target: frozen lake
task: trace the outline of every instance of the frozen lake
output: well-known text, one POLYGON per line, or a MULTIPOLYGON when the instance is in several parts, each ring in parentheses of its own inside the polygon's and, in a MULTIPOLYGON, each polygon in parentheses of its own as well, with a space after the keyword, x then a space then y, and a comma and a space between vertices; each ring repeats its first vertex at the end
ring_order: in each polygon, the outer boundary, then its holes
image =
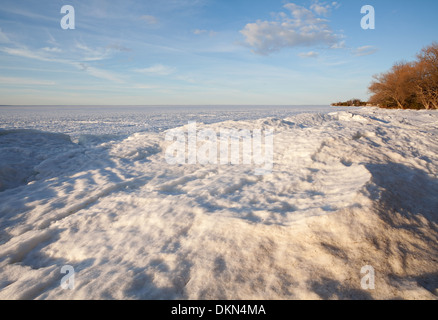
POLYGON ((157 132, 181 126, 193 121, 208 124, 231 120, 254 120, 267 117, 284 118, 301 113, 324 113, 347 109, 328 106, 0 106, 0 129, 31 129, 57 133, 69 134, 73 139, 81 135, 128 135, 138 132, 157 132))

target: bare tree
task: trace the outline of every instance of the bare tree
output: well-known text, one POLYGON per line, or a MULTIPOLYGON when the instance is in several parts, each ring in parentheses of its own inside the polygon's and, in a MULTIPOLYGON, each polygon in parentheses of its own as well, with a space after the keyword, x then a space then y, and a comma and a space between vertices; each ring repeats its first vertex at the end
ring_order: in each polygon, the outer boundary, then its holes
POLYGON ((415 71, 413 63, 400 62, 395 64, 389 72, 374 76, 374 80, 369 88, 369 91, 374 94, 372 97, 370 102, 379 104, 388 107, 396 107, 404 109, 408 107, 408 101, 412 101, 415 95, 414 77, 415 71))
POLYGON ((433 43, 433 44, 423 49, 417 57, 418 61, 416 65, 416 77, 415 84, 416 92, 419 101, 423 104, 426 109, 438 109, 438 43, 433 43))
POLYGON ((397 63, 392 67, 390 71, 375 76, 369 88, 370 93, 374 94, 370 97, 370 102, 388 108, 438 109, 438 42, 422 49, 422 51, 418 54, 416 62, 403 62, 397 63))

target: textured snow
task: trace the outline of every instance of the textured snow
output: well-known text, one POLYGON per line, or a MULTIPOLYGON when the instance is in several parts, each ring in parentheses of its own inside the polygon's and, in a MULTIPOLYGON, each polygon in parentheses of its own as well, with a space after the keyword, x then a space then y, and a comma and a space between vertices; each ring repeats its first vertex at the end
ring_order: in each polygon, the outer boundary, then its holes
POLYGON ((150 109, 131 107, 109 108, 0 107, 0 258, 0 299, 397 299, 437 299, 438 279, 438 112, 422 111, 396 111, 367 108, 336 109, 327 107, 279 108, 179 108, 150 109), (250 165, 170 165, 165 160, 165 151, 171 142, 164 140, 167 130, 185 126, 195 120, 199 129, 258 129, 274 131, 274 166, 271 174, 256 176, 250 165), (375 291, 361 289, 361 267, 371 265, 376 271, 375 291), (75 285, 72 291, 61 287, 61 267, 71 265, 75 271, 75 285))

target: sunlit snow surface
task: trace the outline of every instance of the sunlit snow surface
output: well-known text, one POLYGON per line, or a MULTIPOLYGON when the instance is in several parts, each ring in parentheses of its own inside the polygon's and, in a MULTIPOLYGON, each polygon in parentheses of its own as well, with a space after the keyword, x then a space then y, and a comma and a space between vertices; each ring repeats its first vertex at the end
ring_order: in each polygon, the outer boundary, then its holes
POLYGON ((438 278, 438 182, 438 113, 434 111, 394 111, 369 108, 291 107, 0 107, 0 298, 17 299, 300 299, 437 298, 438 278), (274 166, 271 174, 256 176, 252 167, 247 165, 171 165, 165 161, 165 152, 171 142, 165 140, 167 130, 178 127, 183 128, 194 120, 200 129, 274 130, 274 166), (376 271, 376 289, 372 291, 361 288, 361 267, 371 265, 376 271), (61 267, 71 265, 75 271, 74 289, 61 288, 61 267))
POLYGON ((0 124, 2 129, 32 129, 67 134, 75 138, 81 135, 94 135, 98 136, 107 135, 128 135, 139 132, 160 132, 164 130, 181 126, 193 121, 209 124, 230 120, 254 120, 266 117, 275 117, 282 118, 305 112, 327 112, 335 110, 342 110, 346 108, 336 108, 324 106, 225 106, 161 106, 157 107, 149 106, 144 107, 138 106, 111 106, 107 107, 101 106, 60 107, 54 106, 43 107, 39 106, 18 107, 14 106, 0 106, 0 124))

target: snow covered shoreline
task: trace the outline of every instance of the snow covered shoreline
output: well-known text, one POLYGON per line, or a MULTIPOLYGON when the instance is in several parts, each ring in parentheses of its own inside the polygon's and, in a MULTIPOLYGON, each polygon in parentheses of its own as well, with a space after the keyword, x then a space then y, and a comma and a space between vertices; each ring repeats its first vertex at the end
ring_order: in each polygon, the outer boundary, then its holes
POLYGON ((438 299, 438 112, 381 110, 374 107, 327 113, 302 113, 286 117, 198 124, 202 128, 218 131, 223 128, 274 130, 274 166, 271 174, 256 177, 251 166, 235 165, 170 165, 165 160, 165 152, 170 142, 165 140, 165 131, 136 132, 122 139, 82 137, 73 142, 66 135, 24 130, 0 130, 0 299, 397 299, 438 299), (75 271, 74 289, 70 290, 61 288, 61 267, 71 265, 75 271), (375 290, 363 290, 361 268, 372 265, 375 273, 375 290))

